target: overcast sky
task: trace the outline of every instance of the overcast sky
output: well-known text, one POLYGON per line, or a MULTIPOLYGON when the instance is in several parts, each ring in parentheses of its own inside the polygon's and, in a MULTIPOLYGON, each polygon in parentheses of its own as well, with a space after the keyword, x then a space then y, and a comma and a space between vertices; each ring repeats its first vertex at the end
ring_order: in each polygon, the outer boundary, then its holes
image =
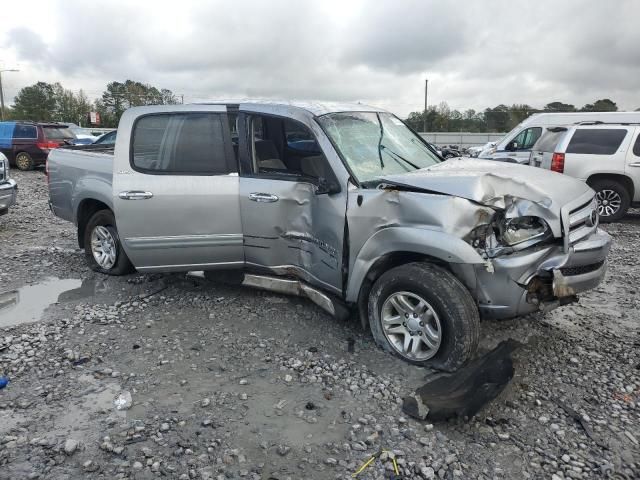
POLYGON ((40 80, 60 83, 72 90, 84 89, 91 98, 99 97, 108 81, 133 79, 184 94, 186 102, 229 97, 244 97, 360 101, 388 108, 400 115, 423 109, 424 79, 429 78, 429 105, 447 101, 451 108, 480 110, 498 104, 527 103, 537 108, 556 100, 581 106, 600 98, 612 98, 622 110, 640 108, 640 1, 632 0, 535 0, 451 1, 412 0, 230 1, 138 1, 3 1, 0 34, 0 68, 20 68, 20 73, 3 73, 4 90, 10 101, 20 88, 40 80))

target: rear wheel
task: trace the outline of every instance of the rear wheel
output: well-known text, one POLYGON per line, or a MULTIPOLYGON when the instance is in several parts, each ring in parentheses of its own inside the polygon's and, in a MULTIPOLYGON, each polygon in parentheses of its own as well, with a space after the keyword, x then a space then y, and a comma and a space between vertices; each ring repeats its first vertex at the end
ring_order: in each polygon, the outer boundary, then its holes
POLYGON ((629 193, 625 187, 620 183, 614 180, 596 180, 589 185, 596 191, 596 196, 598 204, 598 212, 600 217, 600 221, 604 223, 619 221, 626 213, 630 205, 631 201, 629 193))
POLYGON ((88 222, 85 229, 84 235, 85 257, 89 266, 94 271, 110 275, 121 275, 129 273, 133 270, 133 266, 126 255, 120 242, 113 213, 109 210, 100 210, 93 215, 88 222))
POLYGON ((458 368, 471 358, 477 348, 479 337, 479 314, 476 304, 465 286, 450 272, 438 266, 422 262, 403 265, 387 271, 375 283, 369 296, 368 311, 371 330, 376 343, 384 349, 410 363, 450 371, 458 368))
POLYGON ((21 152, 16 155, 15 160, 16 167, 20 170, 25 171, 31 170, 34 168, 34 164, 33 160, 29 154, 25 152, 21 152))

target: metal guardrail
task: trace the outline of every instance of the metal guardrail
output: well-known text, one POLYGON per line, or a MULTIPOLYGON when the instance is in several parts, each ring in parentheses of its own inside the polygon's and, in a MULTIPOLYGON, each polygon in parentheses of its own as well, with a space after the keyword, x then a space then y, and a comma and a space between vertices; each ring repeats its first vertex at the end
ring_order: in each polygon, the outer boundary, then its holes
POLYGON ((428 132, 419 134, 426 140, 436 145, 457 145, 462 148, 474 146, 480 146, 486 144, 487 142, 500 140, 506 133, 486 133, 464 132, 428 132))

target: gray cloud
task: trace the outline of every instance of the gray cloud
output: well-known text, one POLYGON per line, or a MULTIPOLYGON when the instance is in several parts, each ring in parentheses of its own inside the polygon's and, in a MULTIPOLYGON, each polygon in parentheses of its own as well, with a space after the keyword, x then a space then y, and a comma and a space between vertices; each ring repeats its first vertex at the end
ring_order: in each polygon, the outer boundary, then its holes
POLYGON ((1 41, 20 61, 23 81, 59 81, 67 87, 99 94, 108 81, 130 78, 169 88, 191 100, 237 96, 249 96, 371 102, 403 114, 422 108, 424 77, 430 78, 430 103, 448 102, 454 108, 482 108, 500 103, 527 103, 537 107, 556 99, 579 105, 608 96, 627 108, 640 107, 637 95, 640 85, 640 31, 635 24, 640 12, 640 2, 621 0, 614 3, 595 1, 464 1, 404 0, 367 2, 227 1, 166 2, 103 2, 98 4, 76 0, 60 1, 47 22, 54 34, 42 35, 20 16, 1 41))

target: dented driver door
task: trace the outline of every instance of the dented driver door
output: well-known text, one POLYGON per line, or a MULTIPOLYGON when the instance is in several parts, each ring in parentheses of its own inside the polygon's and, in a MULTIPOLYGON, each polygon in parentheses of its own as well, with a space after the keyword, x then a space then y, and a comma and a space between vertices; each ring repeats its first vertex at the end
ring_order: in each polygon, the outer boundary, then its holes
POLYGON ((249 267, 263 267, 277 274, 298 276, 311 283, 340 293, 342 286, 341 262, 346 198, 341 194, 316 194, 317 186, 311 183, 294 180, 281 180, 273 178, 243 177, 240 181, 240 205, 243 229, 245 260, 249 267))

